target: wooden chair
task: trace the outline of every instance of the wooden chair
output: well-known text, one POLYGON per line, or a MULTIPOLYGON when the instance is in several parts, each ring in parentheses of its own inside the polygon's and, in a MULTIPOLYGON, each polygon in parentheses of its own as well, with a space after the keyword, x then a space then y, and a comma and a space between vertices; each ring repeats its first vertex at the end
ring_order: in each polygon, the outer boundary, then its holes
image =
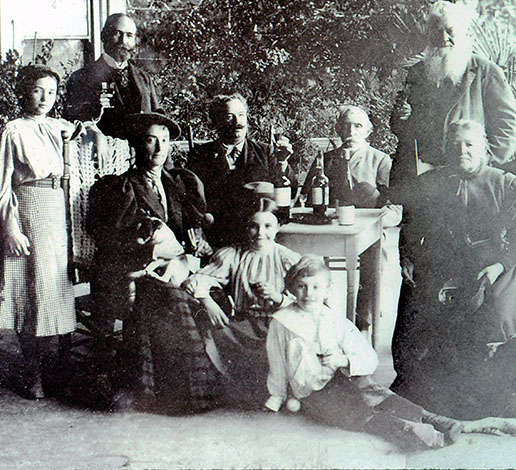
MULTIPOLYGON (((123 173, 129 169, 132 159, 131 152, 127 141, 107 136, 109 155, 100 162, 94 152, 94 141, 88 133, 80 142, 68 141, 67 136, 63 136, 64 142, 65 179, 68 172, 69 188, 65 189, 67 200, 71 274, 74 282, 76 294, 76 312, 78 324, 72 343, 72 357, 81 362, 90 362, 91 354, 101 353, 107 357, 113 356, 121 343, 121 328, 108 329, 97 323, 94 313, 104 308, 91 294, 91 280, 90 269, 95 249, 94 241, 86 230, 86 218, 88 211, 88 197, 90 189, 97 180, 106 175, 123 173)), ((130 297, 127 305, 121 308, 130 308, 130 297)))

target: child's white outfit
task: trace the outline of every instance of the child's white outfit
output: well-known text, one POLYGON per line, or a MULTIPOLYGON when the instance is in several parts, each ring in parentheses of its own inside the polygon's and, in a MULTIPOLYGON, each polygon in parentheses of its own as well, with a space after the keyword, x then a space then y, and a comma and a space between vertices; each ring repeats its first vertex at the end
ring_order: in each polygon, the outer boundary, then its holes
POLYGON ((372 375, 378 364, 377 354, 357 328, 347 318, 338 318, 338 312, 323 305, 320 314, 304 311, 295 303, 278 311, 271 322, 267 339, 267 350, 269 361, 269 372, 267 384, 271 397, 266 406, 277 411, 288 396, 288 386, 290 385, 293 396, 299 399, 305 398, 315 391, 321 390, 332 378, 336 371, 328 366, 323 366, 320 357, 332 354, 345 355, 349 361, 349 367, 340 372, 355 376, 372 375))
POLYGON ((412 445, 416 447, 422 443, 430 447, 441 447, 444 443, 443 434, 435 430, 431 425, 422 423, 424 409, 393 393, 385 387, 375 384, 368 376, 373 373, 378 364, 377 354, 357 328, 340 312, 322 305, 320 312, 307 312, 294 303, 276 312, 270 326, 267 338, 267 350, 269 365, 267 384, 270 395, 264 406, 277 412, 290 394, 302 401, 302 409, 313 418, 331 425, 348 429, 365 430, 401 441, 408 446, 412 445), (348 366, 335 370, 322 364, 321 357, 330 354, 345 355, 349 362, 348 366))

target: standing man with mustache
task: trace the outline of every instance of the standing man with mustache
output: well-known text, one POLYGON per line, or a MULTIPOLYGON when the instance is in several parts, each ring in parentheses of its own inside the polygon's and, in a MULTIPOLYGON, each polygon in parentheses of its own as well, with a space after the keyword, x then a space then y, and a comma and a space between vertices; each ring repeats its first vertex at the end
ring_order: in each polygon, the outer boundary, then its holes
POLYGON ((409 68, 405 88, 400 96, 391 118, 391 128, 399 140, 397 156, 394 161, 392 179, 394 184, 422 173, 426 170, 448 164, 447 155, 443 152, 449 124, 460 119, 472 119, 485 127, 493 163, 499 166, 514 159, 516 122, 516 108, 513 95, 501 69, 493 63, 472 52, 472 42, 469 32, 474 15, 474 8, 461 2, 453 3, 441 0, 434 4, 428 18, 427 39, 428 45, 424 52, 424 58, 409 68))
POLYGON ((295 187, 295 173, 287 162, 292 152, 292 147, 287 138, 281 137, 272 148, 268 145, 248 138, 248 109, 246 100, 239 92, 226 95, 219 95, 214 98, 209 109, 209 116, 220 137, 216 140, 194 147, 188 158, 187 168, 194 172, 203 182, 209 211, 213 214, 215 221, 209 235, 211 245, 218 247, 230 245, 240 239, 238 212, 246 202, 247 195, 244 184, 259 181, 273 182, 282 171, 295 187))
MULTIPOLYGON (((149 74, 134 64, 132 60, 136 50, 137 42, 137 28, 133 19, 121 13, 111 15, 107 18, 101 34, 104 51, 98 60, 73 73, 67 83, 67 97, 63 116, 70 120, 78 119, 84 121, 98 117, 101 111, 101 95, 103 90, 112 94, 108 107, 105 108, 98 126, 104 134, 114 137, 121 137, 125 134, 122 124, 126 115, 142 112, 147 113, 159 110, 159 99, 153 82, 149 74)), ((107 104, 106 99, 102 97, 102 104, 107 104)))

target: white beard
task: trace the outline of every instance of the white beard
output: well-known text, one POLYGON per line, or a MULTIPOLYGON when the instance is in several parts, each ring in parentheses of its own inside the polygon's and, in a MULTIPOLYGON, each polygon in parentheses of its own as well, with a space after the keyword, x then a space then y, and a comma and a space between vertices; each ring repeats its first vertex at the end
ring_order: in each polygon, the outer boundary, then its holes
POLYGON ((427 76, 430 81, 439 87, 443 80, 447 78, 451 80, 454 85, 460 82, 464 75, 467 66, 471 58, 472 51, 471 42, 462 45, 458 45, 448 48, 427 48, 425 51, 424 65, 427 76))

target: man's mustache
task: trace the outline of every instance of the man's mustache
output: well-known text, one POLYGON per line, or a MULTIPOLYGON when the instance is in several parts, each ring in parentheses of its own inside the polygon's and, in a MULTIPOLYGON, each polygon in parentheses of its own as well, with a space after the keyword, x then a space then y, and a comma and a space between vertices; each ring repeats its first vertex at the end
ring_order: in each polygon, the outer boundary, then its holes
POLYGON ((125 46, 115 46, 115 48, 119 51, 123 51, 129 53, 130 53, 134 52, 135 48, 129 48, 125 46))

